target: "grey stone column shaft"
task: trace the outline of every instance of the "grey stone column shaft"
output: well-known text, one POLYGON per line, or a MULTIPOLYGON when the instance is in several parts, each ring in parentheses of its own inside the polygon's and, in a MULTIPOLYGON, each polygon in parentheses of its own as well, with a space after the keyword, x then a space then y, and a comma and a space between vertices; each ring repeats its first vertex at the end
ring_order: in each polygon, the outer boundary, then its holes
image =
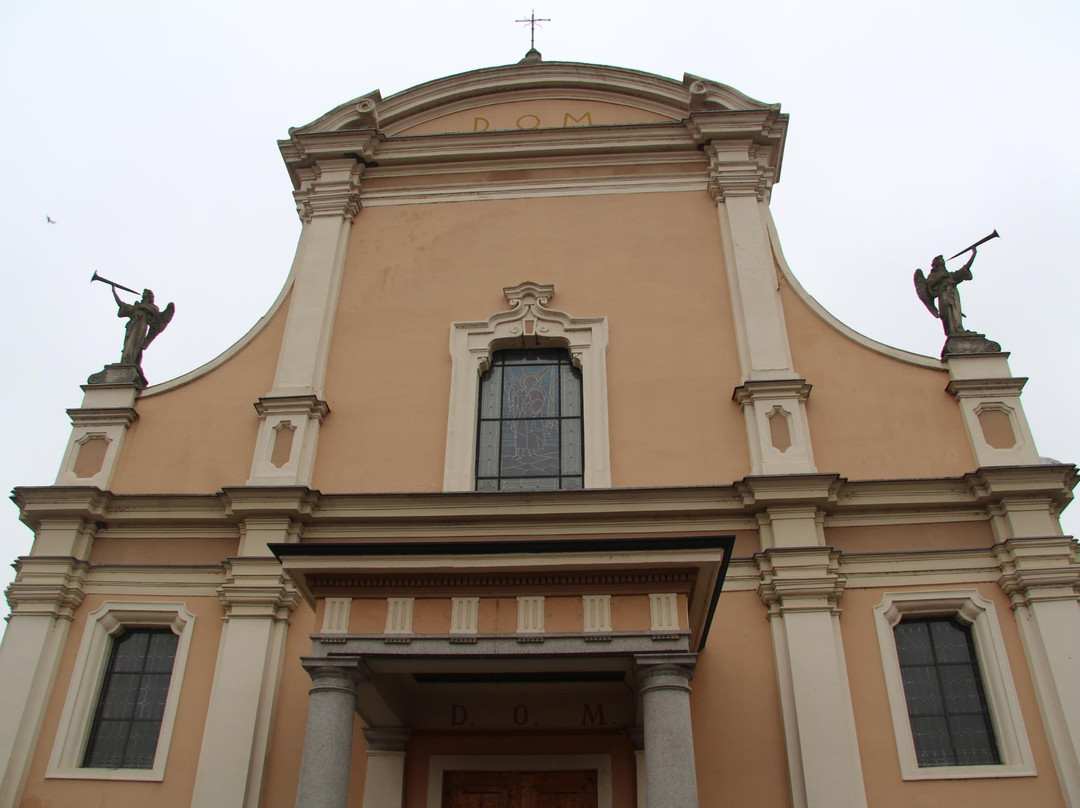
POLYGON ((320 660, 304 663, 314 683, 309 693, 309 709, 296 802, 296 808, 347 808, 357 687, 361 677, 360 668, 348 666, 336 661, 332 664, 320 660))
POLYGON ((689 686, 696 658, 693 654, 637 656, 637 675, 642 702, 644 733, 646 796, 646 808, 698 808, 696 773, 689 698, 691 690, 689 686))

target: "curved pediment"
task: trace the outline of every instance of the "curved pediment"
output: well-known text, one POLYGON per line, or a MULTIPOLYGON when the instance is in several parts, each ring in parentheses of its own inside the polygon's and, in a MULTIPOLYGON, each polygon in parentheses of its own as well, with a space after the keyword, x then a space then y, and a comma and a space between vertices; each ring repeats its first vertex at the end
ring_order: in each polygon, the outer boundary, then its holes
POLYGON ((623 68, 567 62, 533 62, 467 72, 421 84, 383 99, 378 90, 342 104, 309 124, 292 130, 291 134, 315 134, 360 129, 377 129, 388 135, 410 135, 681 121, 697 110, 760 110, 777 108, 744 95, 731 87, 686 74, 681 81, 623 68))

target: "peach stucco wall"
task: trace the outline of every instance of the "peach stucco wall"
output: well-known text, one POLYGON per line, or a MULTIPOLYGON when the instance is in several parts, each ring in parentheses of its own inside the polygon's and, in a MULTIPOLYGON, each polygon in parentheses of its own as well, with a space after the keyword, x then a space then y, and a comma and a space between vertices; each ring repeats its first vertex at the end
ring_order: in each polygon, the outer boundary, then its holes
POLYGON ((701 652, 692 682, 691 707, 700 805, 761 806, 784 808, 791 805, 783 729, 770 628, 764 605, 756 592, 727 592, 720 597, 705 651, 701 652))
POLYGON ((825 529, 825 543, 847 554, 891 552, 900 549, 906 552, 932 552, 942 550, 960 550, 983 549, 991 547, 995 541, 992 529, 988 521, 980 522, 967 521, 905 525, 886 525, 831 527, 825 529))
POLYGON ((697 485, 738 480, 750 472, 743 417, 730 393, 741 381, 714 201, 705 192, 526 199, 365 208, 353 226, 329 357, 326 393, 332 411, 321 431, 313 485, 323 491, 441 491, 450 379, 449 335, 451 322, 480 320, 509 307, 501 290, 525 280, 555 284, 551 307, 578 317, 607 316, 611 341, 607 357, 612 477, 614 486, 697 485))
POLYGON ((865 784, 870 804, 877 808, 908 808, 915 805, 925 808, 1004 808, 1018 805, 1061 808, 1064 804, 1057 782, 1022 645, 1008 599, 994 583, 974 586, 982 596, 992 601, 1000 623, 1005 646, 1039 777, 1004 778, 944 781, 902 781, 901 776, 873 610, 881 600, 884 589, 847 589, 842 602, 841 627, 865 784))
POLYGON ((837 472, 850 479, 915 478, 961 475, 977 467, 955 399, 944 391, 949 379, 945 372, 902 362, 870 349, 839 333, 812 311, 781 277, 782 301, 795 370, 813 386, 807 406, 815 463, 820 472, 837 472))
POLYGON ((110 489, 118 493, 211 493, 223 487, 243 485, 249 476, 259 421, 253 404, 272 388, 288 306, 287 299, 264 328, 246 346, 215 369, 178 388, 136 400, 139 419, 128 429, 110 489))
POLYGON ((221 603, 214 597, 161 598, 90 594, 77 611, 60 660, 54 688, 46 710, 20 808, 68 808, 72 806, 153 806, 157 808, 189 808, 209 700, 222 624, 221 603), (59 721, 85 627, 87 616, 107 601, 152 600, 173 603, 182 600, 195 619, 189 652, 164 780, 160 782, 116 782, 64 779, 43 779, 56 736, 59 721))

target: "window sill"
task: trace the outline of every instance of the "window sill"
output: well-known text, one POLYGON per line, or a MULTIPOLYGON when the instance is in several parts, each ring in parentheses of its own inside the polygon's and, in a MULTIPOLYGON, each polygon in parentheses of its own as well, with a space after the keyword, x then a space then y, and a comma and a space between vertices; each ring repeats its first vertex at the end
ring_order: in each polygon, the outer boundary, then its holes
POLYGON ((993 765, 918 767, 912 770, 902 766, 901 778, 906 781, 971 779, 1007 778, 1016 777, 1032 777, 1037 776, 1037 772, 1033 764, 1000 764, 993 765))
POLYGON ((50 768, 46 773, 46 779, 68 779, 118 781, 159 782, 164 779, 164 766, 156 766, 151 769, 140 769, 120 768, 116 769, 96 768, 50 768))

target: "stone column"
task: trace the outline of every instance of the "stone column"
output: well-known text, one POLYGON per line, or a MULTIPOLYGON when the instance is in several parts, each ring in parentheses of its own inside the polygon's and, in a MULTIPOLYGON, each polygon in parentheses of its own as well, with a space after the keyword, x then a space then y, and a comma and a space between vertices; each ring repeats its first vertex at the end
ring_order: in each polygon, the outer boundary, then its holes
POLYGON ((645 800, 648 808, 698 808, 696 773, 689 698, 691 690, 689 685, 697 658, 695 654, 659 654, 635 656, 635 668, 642 702, 645 760, 645 800))
POLYGON ((297 795, 296 808, 348 808, 349 780, 357 690, 360 682, 364 677, 358 661, 317 659, 307 658, 302 661, 314 683, 309 692, 309 708, 297 795))
POLYGON ((368 744, 366 777, 364 787, 363 808, 399 808, 403 805, 406 747, 413 730, 403 727, 373 727, 364 729, 363 733, 368 744))

